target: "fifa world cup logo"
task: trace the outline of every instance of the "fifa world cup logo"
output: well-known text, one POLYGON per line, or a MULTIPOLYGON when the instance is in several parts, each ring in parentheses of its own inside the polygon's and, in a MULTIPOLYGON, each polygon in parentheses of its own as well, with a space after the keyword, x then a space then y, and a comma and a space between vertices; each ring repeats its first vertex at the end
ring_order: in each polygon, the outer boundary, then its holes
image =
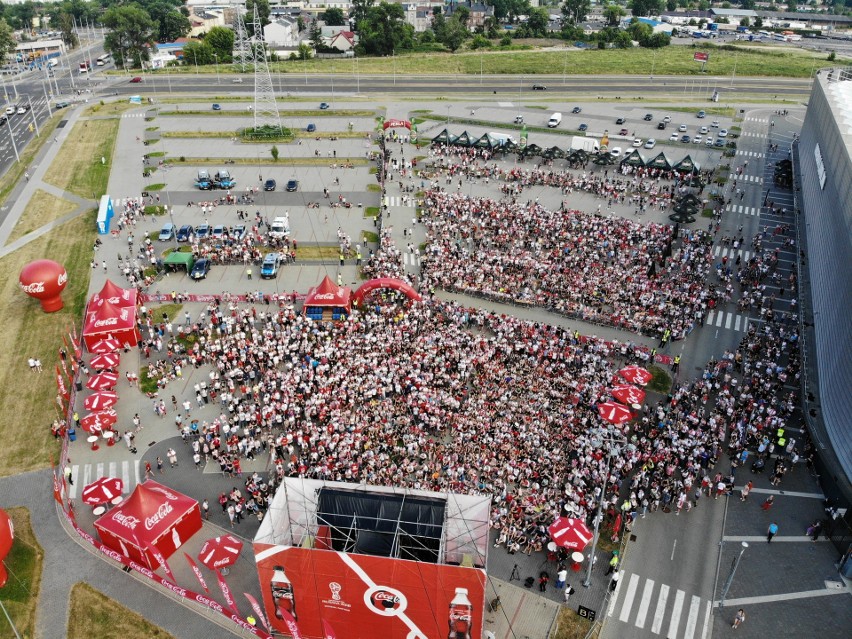
POLYGON ((342 586, 336 582, 330 582, 329 586, 332 596, 332 601, 341 601, 340 591, 342 590, 342 586))

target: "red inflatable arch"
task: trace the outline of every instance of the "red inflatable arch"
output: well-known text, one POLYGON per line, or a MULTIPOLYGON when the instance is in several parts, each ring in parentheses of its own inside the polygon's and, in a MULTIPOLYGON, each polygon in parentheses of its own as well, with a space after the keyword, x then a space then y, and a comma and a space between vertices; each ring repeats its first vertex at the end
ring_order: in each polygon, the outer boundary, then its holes
POLYGON ((389 119, 382 124, 383 130, 387 130, 389 128, 397 128, 404 127, 411 130, 412 126, 411 122, 407 120, 389 119))
POLYGON ((421 301, 422 297, 414 290, 412 286, 400 280, 392 278, 377 278, 366 282, 360 286, 353 296, 353 302, 359 306, 368 294, 377 289, 388 288, 401 292, 414 301, 421 301))

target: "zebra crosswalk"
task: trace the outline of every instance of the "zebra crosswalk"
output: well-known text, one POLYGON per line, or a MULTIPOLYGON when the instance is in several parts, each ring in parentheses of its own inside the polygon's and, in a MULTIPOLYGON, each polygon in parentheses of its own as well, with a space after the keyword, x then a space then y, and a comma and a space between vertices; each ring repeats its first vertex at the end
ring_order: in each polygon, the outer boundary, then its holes
MULTIPOLYGON (((607 615, 621 623, 672 639, 703 639, 708 635, 713 602, 655 581, 633 573, 627 579, 622 571, 617 593, 611 602, 607 615)), ((634 631, 624 636, 639 636, 634 631)))
POLYGON ((737 257, 740 257, 743 262, 747 262, 752 257, 753 253, 750 251, 725 247, 717 245, 714 249, 713 254, 715 258, 724 258, 726 257, 730 260, 735 261, 737 257))
POLYGON ((705 319, 705 326, 711 326, 744 333, 748 331, 749 322, 749 318, 744 315, 714 309, 709 311, 705 319))
POLYGON ((407 252, 403 252, 403 259, 405 266, 410 267, 420 267, 421 261, 421 257, 414 254, 407 252))
POLYGON ((137 484, 141 483, 141 460, 126 460, 119 462, 109 462, 93 464, 71 465, 71 478, 73 483, 69 488, 69 499, 75 499, 85 486, 102 477, 111 477, 121 479, 123 483, 123 494, 129 494, 137 484))
POLYGON ((763 184, 763 176, 747 175, 738 175, 731 173, 729 177, 731 181, 736 180, 739 182, 750 183, 754 183, 763 184))
POLYGON ((759 123, 766 124, 770 123, 768 118, 746 117, 745 120, 747 122, 754 122, 759 123))
POLYGON ((747 151, 740 150, 735 154, 739 157, 743 157, 762 158, 765 154, 761 152, 747 151))
POLYGON ((385 196, 383 200, 383 204, 389 207, 415 207, 415 201, 413 197, 409 196, 385 196))
POLYGON ((731 213, 738 213, 743 215, 752 216, 760 216, 760 211, 758 207, 751 207, 740 205, 729 205, 726 210, 731 213))
POLYGON ((128 114, 124 114, 120 117, 125 118, 138 118, 145 117, 145 113, 126 113, 128 114))

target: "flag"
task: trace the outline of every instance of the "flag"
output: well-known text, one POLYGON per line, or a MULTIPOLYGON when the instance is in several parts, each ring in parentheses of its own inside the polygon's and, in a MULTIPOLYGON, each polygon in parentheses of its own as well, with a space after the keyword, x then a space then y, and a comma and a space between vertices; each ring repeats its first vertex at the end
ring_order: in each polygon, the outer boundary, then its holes
POLYGON ((59 394, 67 401, 70 397, 70 392, 65 380, 60 371, 58 363, 55 367, 56 373, 56 378, 59 394))
POLYGON ((284 620, 293 639, 303 639, 298 627, 296 620, 289 611, 279 607, 279 612, 280 612, 284 620))
POLYGON ((168 577, 171 582, 176 583, 176 580, 168 564, 166 559, 154 545, 152 545, 147 548, 151 553, 156 561, 162 566, 168 577))
POLYGON ((229 587, 218 569, 215 572, 224 598, 229 607, 238 615, 240 614, 229 587))
POLYGON ((73 348, 74 352, 74 358, 79 359, 82 355, 82 349, 78 338, 76 332, 76 327, 72 324, 72 331, 74 332, 69 334, 73 348))
POLYGON ((268 632, 271 632, 271 630, 263 612, 263 611, 256 599, 252 595, 248 593, 244 593, 244 595, 249 602, 254 612, 268 632))
POLYGON ((197 565, 194 561, 188 554, 184 552, 184 555, 198 580, 200 584, 206 593, 209 594, 209 590, 203 575, 197 565))

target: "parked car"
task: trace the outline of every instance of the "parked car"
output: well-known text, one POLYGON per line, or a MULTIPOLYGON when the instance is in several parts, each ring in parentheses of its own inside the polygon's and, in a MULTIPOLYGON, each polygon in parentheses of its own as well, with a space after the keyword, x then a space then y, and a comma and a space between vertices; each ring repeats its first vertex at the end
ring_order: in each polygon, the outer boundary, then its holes
POLYGON ((662 121, 660 122, 659 122, 657 126, 658 130, 665 130, 667 127, 667 123, 662 121))
POLYGON ((195 262, 191 270, 190 275, 191 279, 196 280, 205 279, 210 270, 212 264, 208 258, 201 258, 195 262))
POLYGON ((653 117, 654 116, 650 113, 646 113, 643 119, 645 121, 652 121, 653 117))
POLYGON ((695 144, 699 144, 703 141, 703 137, 700 135, 696 135, 692 141, 695 144))
POLYGON ((688 135, 683 135, 680 139, 681 142, 684 143, 690 143, 691 139, 691 137, 687 134, 688 135))
POLYGON ((17 114, 25 114, 29 110, 29 106, 25 105, 21 105, 17 110, 17 114))
POLYGON ((14 115, 16 112, 16 106, 12 105, 9 105, 5 110, 6 115, 14 115))
POLYGON ((232 79, 232 83, 237 84, 242 84, 243 82, 243 78, 239 77, 232 79))
POLYGON ((60 109, 65 108, 69 106, 69 102, 67 101, 62 100, 55 103, 55 107, 56 109, 60 109))
POLYGON ((533 85, 532 86, 532 90, 541 90, 539 91, 547 90, 547 88, 545 85, 535 84, 533 85))
POLYGON ((711 127, 714 128, 718 128, 720 127, 720 123, 718 120, 714 120, 711 124, 711 127))
POLYGON ((208 224, 201 224, 195 228, 195 232, 196 236, 199 240, 207 238, 210 232, 210 228, 208 224))
POLYGON ((278 272, 278 268, 281 262, 281 257, 279 253, 273 252, 266 255, 262 263, 260 270, 261 278, 266 279, 277 277, 278 272))
POLYGON ((619 135, 622 136, 628 136, 629 134, 629 133, 628 129, 624 128, 623 128, 619 130, 619 135))
POLYGON ((182 225, 177 232, 176 238, 178 242, 186 242, 190 241, 192 235, 194 230, 191 225, 182 225))
POLYGON ((704 135, 708 133, 708 128, 709 127, 703 126, 699 129, 698 133, 704 135))
POLYGON ((294 179, 290 179, 286 184, 286 191, 290 192, 294 192, 297 191, 298 187, 298 181, 294 179))
POLYGON ((306 130, 309 134, 316 131, 316 125, 313 123, 309 123, 306 128, 306 130))
POLYGON ((727 137, 728 133, 729 132, 725 129, 721 129, 718 131, 718 135, 720 138, 724 138, 727 137))
POLYGON ((220 111, 221 109, 221 108, 220 104, 216 103, 215 103, 213 104, 212 105, 212 110, 216 111, 220 111))
POLYGON ((172 239, 175 235, 175 226, 171 223, 166 223, 162 228, 159 234, 158 239, 160 241, 168 241, 172 239))
POLYGON ((321 102, 323 103, 320 103, 319 107, 321 110, 325 110, 329 109, 329 104, 325 102, 321 102))
POLYGON ((644 148, 648 149, 652 149, 654 148, 656 144, 656 140, 654 138, 650 138, 644 143, 644 148))
POLYGON ((225 233, 225 229, 224 225, 215 225, 211 232, 210 237, 214 239, 220 239, 224 238, 225 233))
POLYGON ((275 191, 276 187, 276 181, 273 179, 269 179, 265 181, 264 186, 264 190, 267 191, 275 191))
POLYGON ((708 136, 706 139, 705 144, 706 146, 711 147, 713 144, 713 138, 712 136, 708 136))
POLYGON ((575 106, 572 110, 573 115, 574 114, 578 114, 581 112, 581 108, 579 106, 575 106))
POLYGON ((620 117, 616 119, 615 123, 618 125, 624 124, 626 120, 622 117, 620 117))
POLYGON ((698 119, 702 119, 706 117, 706 112, 703 110, 699 110, 697 114, 698 119))
POLYGON ((666 115, 663 119, 664 122, 668 124, 669 123, 670 123, 672 119, 671 116, 666 115))
POLYGON ((669 139, 671 141, 676 141, 679 139, 679 135, 678 132, 672 132, 672 133, 669 139))
POLYGON ((581 123, 578 128, 579 131, 583 132, 587 131, 588 127, 588 125, 584 123, 581 123))
POLYGON ((724 147, 725 143, 722 139, 716 139, 714 143, 714 147, 724 147))
POLYGON ((678 127, 678 131, 682 132, 686 132, 687 130, 687 126, 684 124, 683 124, 678 127))
POLYGON ((633 147, 637 148, 641 147, 643 143, 642 139, 638 138, 634 138, 632 145, 633 147))
POLYGON ((246 237, 247 233, 245 225, 237 225, 233 227, 231 233, 231 237, 238 241, 242 240, 246 237))
POLYGON ((514 119, 514 123, 517 124, 523 124, 524 122, 524 116, 522 115, 516 115, 514 119))
POLYGON ((128 82, 133 83, 142 83, 143 80, 141 76, 135 76, 137 77, 134 77, 128 82))
POLYGON ((609 151, 610 155, 613 157, 619 157, 622 155, 622 151, 621 147, 612 147, 609 151))

